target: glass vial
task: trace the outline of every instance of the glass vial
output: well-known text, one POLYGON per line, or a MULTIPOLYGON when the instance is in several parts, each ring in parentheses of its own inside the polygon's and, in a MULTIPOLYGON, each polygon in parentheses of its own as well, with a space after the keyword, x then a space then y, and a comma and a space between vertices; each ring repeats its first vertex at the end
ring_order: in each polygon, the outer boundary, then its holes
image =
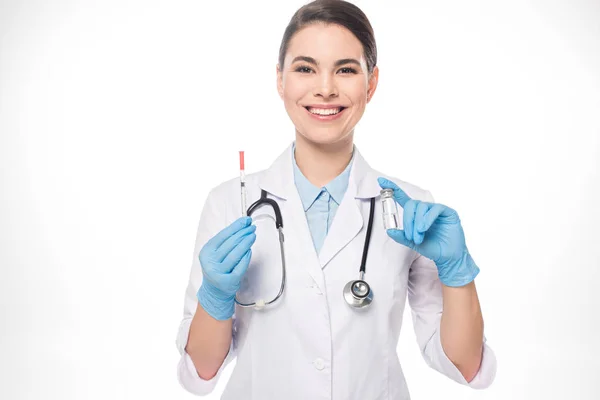
POLYGON ((398 215, 397 204, 394 198, 393 193, 394 195, 393 189, 384 189, 380 191, 381 195, 383 214, 382 212, 383 217, 384 229, 397 229, 399 225, 399 219, 398 215))

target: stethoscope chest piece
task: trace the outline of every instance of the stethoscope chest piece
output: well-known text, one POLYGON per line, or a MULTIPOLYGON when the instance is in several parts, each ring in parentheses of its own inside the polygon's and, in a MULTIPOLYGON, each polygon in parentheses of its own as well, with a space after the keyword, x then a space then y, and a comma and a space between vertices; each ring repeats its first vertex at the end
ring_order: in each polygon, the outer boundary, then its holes
POLYGON ((345 286, 343 290, 343 295, 345 300, 350 306, 358 308, 363 308, 368 306, 371 304, 373 297, 373 293, 369 285, 363 280, 359 279, 348 282, 345 286))
POLYGON ((346 302, 351 306, 355 308, 364 308, 370 305, 373 299, 373 293, 369 284, 364 279, 369 244, 373 222, 375 202, 375 198, 371 198, 370 203, 370 212, 368 226, 366 234, 365 243, 363 250, 362 260, 360 268, 360 275, 359 279, 349 281, 345 286, 343 290, 343 296, 346 302))

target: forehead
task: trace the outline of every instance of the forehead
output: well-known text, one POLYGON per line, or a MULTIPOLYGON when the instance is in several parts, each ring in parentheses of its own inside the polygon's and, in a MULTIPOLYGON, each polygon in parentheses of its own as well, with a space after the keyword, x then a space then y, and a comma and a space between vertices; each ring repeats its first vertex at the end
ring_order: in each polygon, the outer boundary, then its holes
POLYGON ((342 26, 333 24, 316 23, 305 27, 295 33, 290 41, 287 54, 290 60, 299 55, 313 57, 318 61, 326 63, 345 58, 353 58, 364 61, 362 44, 354 35, 351 31, 342 26))

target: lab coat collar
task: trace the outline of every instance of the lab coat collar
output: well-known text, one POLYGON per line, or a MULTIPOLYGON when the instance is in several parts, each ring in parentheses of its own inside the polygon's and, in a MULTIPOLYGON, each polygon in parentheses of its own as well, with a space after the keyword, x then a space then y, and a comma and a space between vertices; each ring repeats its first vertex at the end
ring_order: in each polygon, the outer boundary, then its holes
MULTIPOLYGON (((325 284, 322 270, 333 258, 337 254, 356 237, 368 222, 364 220, 362 202, 357 202, 356 199, 368 199, 378 196, 381 190, 377 181, 377 172, 370 167, 361 155, 355 145, 347 191, 337 211, 332 224, 319 253, 309 254, 304 252, 304 257, 314 258, 312 263, 309 258, 304 264, 312 278, 321 290, 325 291, 325 284)), ((259 178, 259 186, 270 194, 286 201, 290 207, 287 217, 289 221, 284 221, 284 226, 290 227, 295 230, 302 249, 314 249, 308 225, 299 194, 294 182, 293 159, 293 142, 259 178)), ((368 221, 368 211, 366 213, 368 221)))
MULTIPOLYGON (((284 152, 280 154, 272 164, 262 175, 259 179, 259 186, 270 194, 286 200, 298 193, 294 180, 294 155, 293 153, 294 145, 293 141, 284 152)), ((378 175, 376 171, 372 169, 360 153, 356 145, 354 145, 349 181, 346 194, 352 196, 357 199, 366 199, 378 196, 381 189, 377 181, 378 175)))

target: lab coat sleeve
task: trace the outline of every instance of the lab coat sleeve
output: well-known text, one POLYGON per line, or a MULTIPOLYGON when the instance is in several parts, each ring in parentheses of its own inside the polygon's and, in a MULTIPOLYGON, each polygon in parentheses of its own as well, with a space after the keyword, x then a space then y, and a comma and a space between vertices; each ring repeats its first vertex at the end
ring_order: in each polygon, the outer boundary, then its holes
MULTIPOLYGON (((182 387, 189 392, 196 395, 206 395, 213 391, 225 367, 236 357, 235 340, 234 336, 227 355, 219 370, 215 376, 209 380, 200 379, 192 360, 185 350, 187 344, 191 323, 197 307, 198 301, 196 295, 202 281, 202 271, 198 256, 201 249, 207 241, 227 225, 227 221, 224 208, 219 207, 214 188, 209 194, 203 208, 198 226, 189 280, 185 293, 183 319, 180 324, 176 340, 176 345, 180 355, 180 359, 177 368, 177 374, 178 380, 182 387)), ((235 314, 232 321, 235 327, 235 314)))
MULTIPOLYGON (((413 325, 421 353, 428 366, 459 383, 477 389, 483 389, 489 387, 495 379, 497 365, 495 354, 488 345, 485 333, 483 337, 484 342, 482 360, 478 373, 471 382, 467 381, 445 353, 441 343, 440 328, 443 306, 442 285, 438 275, 437 267, 433 261, 419 254, 411 265, 409 274, 408 293, 408 299, 411 310, 413 325)), ((433 202, 433 198, 428 191, 427 201, 433 202)))

